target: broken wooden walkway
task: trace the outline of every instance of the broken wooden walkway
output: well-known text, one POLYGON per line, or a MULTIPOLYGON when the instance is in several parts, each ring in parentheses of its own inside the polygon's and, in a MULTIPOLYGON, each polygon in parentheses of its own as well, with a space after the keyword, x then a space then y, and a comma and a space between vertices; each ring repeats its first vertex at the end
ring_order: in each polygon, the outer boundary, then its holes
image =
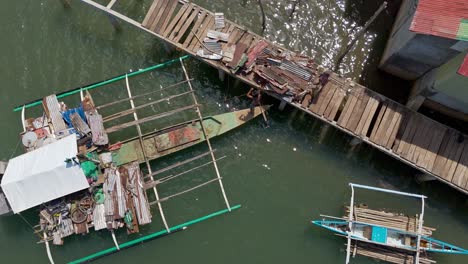
MULTIPOLYGON (((468 137, 453 129, 435 121, 358 84, 351 82, 347 82, 344 78, 332 73, 329 81, 320 92, 307 107, 302 107, 301 103, 288 101, 289 104, 367 143, 385 153, 439 180, 464 193, 468 193, 468 137)), ((203 47, 201 42, 207 36, 208 30, 215 30, 215 14, 199 6, 187 1, 169 0, 154 0, 143 21, 139 22, 113 10, 112 7, 116 1, 111 1, 106 7, 91 0, 80 0, 155 36, 168 43, 194 56, 203 47)), ((228 41, 220 46, 223 51, 234 44, 238 47, 243 47, 242 53, 248 53, 262 40, 266 42, 278 52, 290 52, 283 48, 266 40, 262 37, 229 20, 224 20, 225 25, 220 31, 229 35, 228 41)), ((198 58, 210 65, 229 74, 253 87, 265 89, 254 80, 255 76, 254 70, 248 73, 232 73, 231 69, 221 61, 198 58)), ((283 101, 283 96, 271 90, 266 92, 283 101)))

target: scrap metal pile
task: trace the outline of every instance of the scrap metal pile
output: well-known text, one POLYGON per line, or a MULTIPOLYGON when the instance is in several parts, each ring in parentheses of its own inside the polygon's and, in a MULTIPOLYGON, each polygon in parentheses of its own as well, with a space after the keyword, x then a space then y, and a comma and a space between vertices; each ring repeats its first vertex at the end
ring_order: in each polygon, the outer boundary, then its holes
MULTIPOLYGON (((256 44, 249 47, 244 43, 240 42, 232 43, 229 42, 229 34, 218 31, 224 27, 223 23, 216 22, 216 30, 209 30, 206 38, 203 40, 202 47, 197 53, 198 56, 209 59, 216 60, 220 60, 234 74, 249 76, 253 75, 253 80, 262 86, 263 89, 277 94, 281 96, 284 101, 301 103, 303 107, 307 108, 311 102, 313 96, 317 94, 323 86, 327 83, 330 73, 319 66, 309 57, 296 54, 296 53, 279 49, 264 40, 260 40, 256 44)), ((218 14, 214 19, 220 19, 220 13, 214 13, 218 14)))
POLYGON ((55 142, 66 136, 75 135, 79 151, 77 157, 65 161, 72 165, 76 164, 80 166, 89 184, 89 188, 41 205, 39 216, 40 220, 34 231, 44 240, 51 241, 57 245, 63 245, 63 238, 75 234, 87 234, 90 228, 97 230, 105 229, 112 230, 120 228, 126 228, 129 234, 139 232, 139 226, 151 223, 151 215, 149 205, 143 187, 142 177, 138 162, 128 163, 122 166, 116 166, 112 161, 111 151, 119 145, 109 145, 108 137, 103 126, 103 118, 98 112, 89 94, 88 94, 78 108, 70 109, 63 103, 59 103, 55 95, 46 97, 43 101, 44 113, 42 117, 26 120, 26 130, 22 135, 22 140, 26 151, 29 152, 55 142))

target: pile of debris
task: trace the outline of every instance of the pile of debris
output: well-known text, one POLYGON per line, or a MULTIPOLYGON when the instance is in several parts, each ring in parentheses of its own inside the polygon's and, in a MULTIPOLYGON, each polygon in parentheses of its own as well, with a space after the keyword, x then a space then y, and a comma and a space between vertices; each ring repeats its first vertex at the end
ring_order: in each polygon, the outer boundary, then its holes
MULTIPOLYGON (((254 80, 261 85, 263 89, 278 94, 285 100, 289 102, 295 101, 301 103, 303 107, 308 107, 312 99, 328 81, 330 73, 319 66, 309 57, 299 55, 292 52, 279 49, 264 40, 260 40, 253 46, 249 48, 247 45, 241 42, 229 43, 229 34, 213 30, 209 30, 207 36, 203 41, 203 48, 198 51, 197 55, 204 58, 222 61, 226 67, 230 69, 233 74, 249 75, 254 74, 254 80)), ((224 28, 224 17, 222 13, 215 13, 215 18, 216 30, 224 28)), ((239 39, 247 32, 246 30, 239 39)))

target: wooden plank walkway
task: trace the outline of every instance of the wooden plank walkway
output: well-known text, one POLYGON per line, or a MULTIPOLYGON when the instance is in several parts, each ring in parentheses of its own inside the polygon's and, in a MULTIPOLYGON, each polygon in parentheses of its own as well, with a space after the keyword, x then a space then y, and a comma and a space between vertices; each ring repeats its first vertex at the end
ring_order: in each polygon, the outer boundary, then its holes
MULTIPOLYGON (((430 175, 458 190, 468 194, 468 136, 428 118, 363 86, 347 80, 331 72, 329 82, 313 97, 310 105, 288 100, 289 104, 359 139, 426 174, 430 175)), ((190 2, 179 0, 154 0, 142 22, 135 21, 118 12, 90 0, 80 0, 88 4, 137 27, 194 56, 203 46, 202 42, 210 31, 215 29, 215 17, 214 13, 190 2)), ((285 98, 277 89, 267 90, 255 80, 259 79, 254 71, 233 71, 243 54, 254 50, 259 41, 264 41, 275 51, 283 54, 291 52, 273 43, 231 21, 225 19, 225 27, 218 31, 229 34, 228 42, 220 44, 224 53, 234 46, 236 47, 231 63, 220 61, 198 58, 212 66, 227 73, 253 87, 263 90, 272 96, 281 100, 285 98)), ((277 78, 286 82, 291 79, 284 73, 277 78)), ((275 69, 264 67, 271 72, 275 69)))

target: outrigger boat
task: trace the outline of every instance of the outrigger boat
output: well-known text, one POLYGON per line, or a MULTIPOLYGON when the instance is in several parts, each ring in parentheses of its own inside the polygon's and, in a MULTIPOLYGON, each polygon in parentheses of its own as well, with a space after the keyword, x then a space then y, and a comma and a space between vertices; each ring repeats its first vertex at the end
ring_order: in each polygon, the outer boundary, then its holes
POLYGON ((122 75, 97 83, 78 88, 59 94, 54 94, 16 108, 20 112, 24 131, 20 135, 26 153, 10 160, 7 164, 1 163, 1 174, 0 212, 18 214, 32 208, 39 207, 39 224, 33 228, 41 243, 45 243, 49 259, 53 263, 49 244, 62 245, 66 237, 76 234, 87 234, 92 229, 110 231, 115 247, 100 252, 72 263, 80 263, 118 251, 144 241, 182 230, 190 225, 239 208, 241 205, 231 206, 226 196, 217 162, 224 157, 217 158, 209 139, 223 134, 247 122, 264 113, 269 107, 259 107, 231 112, 208 117, 203 117, 189 77, 183 62, 188 55, 168 62, 122 75), (207 185, 214 182, 219 184, 226 208, 212 214, 171 227, 165 217, 162 203, 174 197, 207 185), (131 94, 130 77, 151 71, 179 61, 185 77, 183 81, 142 94, 131 94), (164 197, 159 196, 158 187, 181 175, 189 173, 210 164, 214 167, 215 178, 199 180, 200 184, 164 197), (149 161, 176 152, 203 142, 207 143, 209 151, 154 171, 149 161), (124 229, 129 234, 138 233, 141 226, 152 222, 151 204, 158 207, 164 230, 121 244, 117 240, 113 230, 124 229), (120 81, 124 82, 120 86, 126 90, 129 97, 98 106, 91 97, 90 90, 120 81), (133 128, 138 136, 121 141, 113 142, 109 134, 133 128), (165 176, 165 172, 200 161, 210 157, 210 161, 183 171, 175 175, 165 176), (70 109, 58 99, 80 94, 79 106, 70 109), (26 108, 43 105, 43 116, 26 118, 26 108), (167 117, 185 111, 184 119, 189 119, 177 124, 167 124, 167 117), (149 95, 160 94, 172 87, 170 96, 154 100, 148 100, 149 95), (167 112, 139 111, 163 103, 167 112), (110 113, 102 110, 116 105, 126 107, 124 111, 110 113), (184 99, 173 106, 166 103, 178 99, 184 99), (163 125, 152 123, 163 118, 163 125), (136 102, 138 98, 146 100, 141 105, 136 102), (145 164, 146 172, 140 169, 141 163, 145 164), (174 94, 176 88, 186 91, 174 94), (179 106, 191 100, 191 105, 179 106), (144 116, 149 112, 153 115, 144 116), (101 112, 107 112, 105 117, 101 112))
POLYGON ((423 227, 424 203, 425 196, 421 195, 402 192, 351 183, 352 192, 351 205, 347 208, 348 218, 343 218, 321 215, 325 219, 321 220, 312 221, 312 223, 335 233, 348 239, 347 246, 347 250, 346 263, 349 263, 349 257, 351 253, 372 257, 394 263, 434 263, 435 261, 420 256, 421 252, 428 253, 468 254, 468 250, 462 248, 433 238, 429 237, 434 229, 423 227), (358 188, 412 197, 421 199, 423 208, 419 218, 411 218, 385 212, 381 212, 365 208, 354 206, 354 188, 358 188))

